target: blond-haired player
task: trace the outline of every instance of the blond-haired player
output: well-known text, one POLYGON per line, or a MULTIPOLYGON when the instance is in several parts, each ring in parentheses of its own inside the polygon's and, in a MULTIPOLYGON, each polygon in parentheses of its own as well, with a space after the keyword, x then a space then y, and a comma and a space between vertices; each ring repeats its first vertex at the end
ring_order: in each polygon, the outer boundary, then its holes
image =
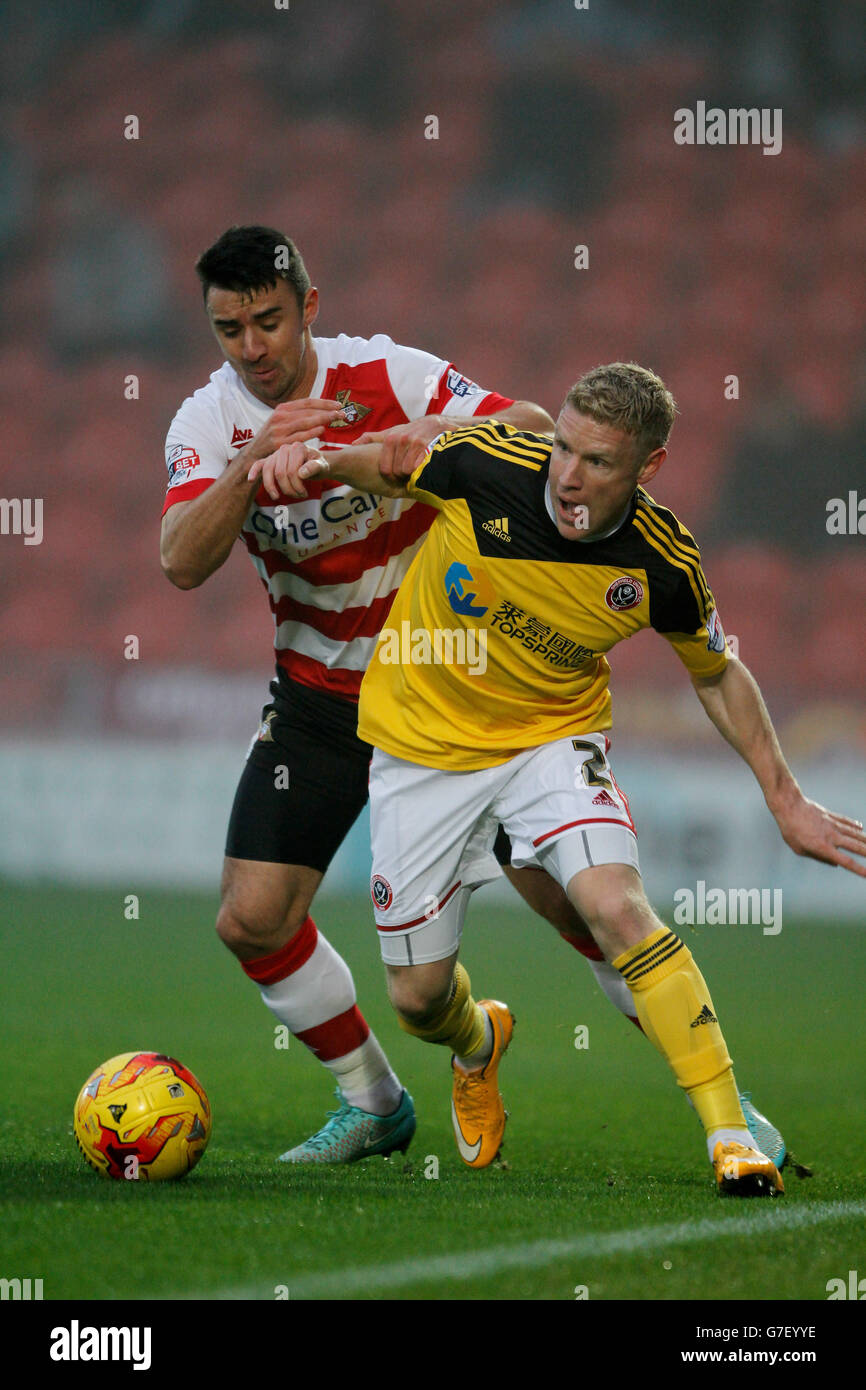
MULTIPOLYGON (((506 1004, 473 1000, 468 977, 456 958, 470 892, 495 874, 491 850, 500 822, 510 837, 515 868, 542 867, 559 883, 632 993, 639 1023, 672 1068, 703 1123, 719 1192, 761 1196, 784 1191, 776 1166, 752 1141, 739 1101, 730 1058, 709 990, 687 947, 654 913, 643 890, 631 813, 608 760, 611 710, 606 651, 648 625, 672 642, 711 721, 751 767, 785 840, 794 851, 866 875, 855 855, 866 854, 862 825, 808 801, 786 765, 757 684, 729 651, 693 538, 645 489, 663 463, 676 407, 663 382, 641 366, 617 363, 588 372, 569 392, 551 439, 492 422, 439 436, 405 485, 381 476, 377 445, 344 451, 330 466, 334 476, 388 495, 407 493, 440 511, 396 598, 387 627, 401 635, 399 660, 373 658, 361 687, 359 735, 375 746, 370 782, 373 849, 372 893, 391 999, 404 1029, 454 1053, 453 1120, 460 1155, 473 1167, 487 1166, 499 1151, 505 1120, 496 1071, 511 1038, 513 1020, 506 1004), (484 647, 486 664, 431 659, 434 634, 451 633, 451 653, 484 647)), ((296 497, 328 464, 304 445, 292 445, 255 466, 296 497)))

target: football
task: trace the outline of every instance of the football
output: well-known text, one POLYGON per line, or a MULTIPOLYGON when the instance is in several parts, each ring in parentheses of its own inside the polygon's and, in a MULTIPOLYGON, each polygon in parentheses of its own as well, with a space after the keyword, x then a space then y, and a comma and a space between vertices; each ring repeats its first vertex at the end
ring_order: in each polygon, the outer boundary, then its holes
POLYGON ((211 1109, 205 1092, 199 1080, 177 1060, 161 1053, 138 1051, 115 1055, 92 1073, 80 1091, 74 1109, 74 1134, 81 1152, 91 1167, 107 1178, 155 1181, 182 1177, 198 1163, 208 1143, 211 1129, 211 1109))

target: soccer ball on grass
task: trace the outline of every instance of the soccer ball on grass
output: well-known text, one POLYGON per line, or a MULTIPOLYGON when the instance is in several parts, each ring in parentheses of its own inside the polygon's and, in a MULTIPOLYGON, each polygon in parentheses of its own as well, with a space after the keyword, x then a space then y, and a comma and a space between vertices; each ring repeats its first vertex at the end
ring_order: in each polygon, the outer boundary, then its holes
POLYGON ((141 1179, 152 1181, 182 1177, 197 1164, 207 1145, 211 1128, 211 1110, 205 1091, 195 1076, 176 1060, 161 1053, 139 1051, 116 1055, 94 1071, 79 1092, 74 1111, 74 1132, 79 1147, 87 1162, 103 1176, 118 1179, 141 1179))

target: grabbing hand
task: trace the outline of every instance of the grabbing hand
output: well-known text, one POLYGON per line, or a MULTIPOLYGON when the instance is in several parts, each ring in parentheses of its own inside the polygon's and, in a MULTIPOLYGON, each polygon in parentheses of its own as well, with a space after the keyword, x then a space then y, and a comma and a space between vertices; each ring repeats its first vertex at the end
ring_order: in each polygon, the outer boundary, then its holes
POLYGON ((284 402, 276 406, 266 423, 245 450, 246 456, 260 460, 273 453, 282 446, 306 441, 320 436, 333 420, 345 421, 345 411, 338 401, 318 398, 304 398, 284 402))
POLYGON ((251 482, 260 477, 266 492, 276 502, 281 495, 301 499, 306 498, 308 494, 303 481, 329 472, 329 463, 319 451, 304 443, 296 442, 291 444, 283 444, 267 457, 255 460, 246 475, 251 482))
POLYGON ((383 430, 364 433, 354 442, 358 445, 381 444, 381 452, 378 467, 383 478, 400 483, 411 475, 423 460, 429 445, 447 427, 442 416, 434 415, 383 430))

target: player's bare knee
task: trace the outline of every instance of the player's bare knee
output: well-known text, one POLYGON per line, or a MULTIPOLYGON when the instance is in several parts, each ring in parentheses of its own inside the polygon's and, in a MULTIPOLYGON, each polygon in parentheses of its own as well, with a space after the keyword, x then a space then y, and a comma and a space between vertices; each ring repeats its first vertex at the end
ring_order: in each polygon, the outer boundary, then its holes
POLYGON ((231 952, 244 958, 254 954, 268 954, 283 947, 301 927, 306 916, 298 911, 275 912, 230 900, 221 905, 216 922, 216 933, 231 952))
POLYGON ((661 925, 646 897, 640 878, 615 875, 597 876, 587 883, 585 873, 577 875, 569 886, 569 896, 575 899, 593 935, 603 938, 612 946, 624 949, 648 936, 661 925))
POLYGON ((244 954, 251 949, 260 945, 262 933, 236 913, 229 905, 223 904, 217 916, 215 927, 217 934, 227 948, 235 954, 244 954))
POLYGON ((216 924, 217 934, 227 947, 242 958, 269 954, 283 948, 304 925, 321 873, 296 866, 250 863, 225 857, 221 890, 221 905, 216 924))
POLYGON ((450 975, 445 979, 440 972, 430 971, 426 966, 388 968, 388 992, 391 1003, 395 1011, 408 1022, 418 1026, 423 1026, 437 1016, 448 1002, 452 989, 452 979, 450 975))

